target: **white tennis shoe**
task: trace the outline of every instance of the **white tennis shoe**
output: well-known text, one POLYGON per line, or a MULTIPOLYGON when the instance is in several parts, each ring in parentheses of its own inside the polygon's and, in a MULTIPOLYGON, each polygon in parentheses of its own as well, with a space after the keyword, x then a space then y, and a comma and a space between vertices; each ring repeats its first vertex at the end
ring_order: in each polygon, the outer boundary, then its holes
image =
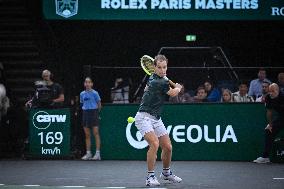
POLYGON ((156 177, 154 176, 149 176, 151 177, 147 177, 146 182, 146 186, 160 186, 160 184, 156 177))
POLYGON ((265 164, 266 163, 270 163, 270 159, 268 158, 258 157, 257 159, 252 162, 256 163, 265 164))
POLYGON ((161 172, 160 178, 164 180, 169 181, 172 183, 179 183, 183 180, 181 178, 177 176, 172 174, 172 172, 169 173, 171 174, 167 176, 162 173, 161 172))
POLYGON ((85 160, 91 160, 92 158, 92 154, 91 153, 87 153, 80 159, 85 160))
POLYGON ((97 161, 101 160, 101 158, 100 153, 96 153, 93 157, 92 160, 96 160, 97 161))

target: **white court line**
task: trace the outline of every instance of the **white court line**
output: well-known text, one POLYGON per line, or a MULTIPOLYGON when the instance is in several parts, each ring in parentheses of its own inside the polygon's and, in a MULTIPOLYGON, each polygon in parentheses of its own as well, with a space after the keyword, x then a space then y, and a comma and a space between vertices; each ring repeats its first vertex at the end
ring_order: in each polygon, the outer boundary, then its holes
POLYGON ((87 186, 63 186, 61 187, 68 188, 83 188, 87 186))
POLYGON ((127 187, 107 187, 105 188, 112 189, 123 189, 127 187))
POLYGON ((34 187, 39 186, 41 185, 22 185, 28 187, 34 187))
POLYGON ((275 180, 284 180, 284 178, 272 178, 275 180))
POLYGON ((3 186, 5 184, 0 184, 0 186, 3 186))

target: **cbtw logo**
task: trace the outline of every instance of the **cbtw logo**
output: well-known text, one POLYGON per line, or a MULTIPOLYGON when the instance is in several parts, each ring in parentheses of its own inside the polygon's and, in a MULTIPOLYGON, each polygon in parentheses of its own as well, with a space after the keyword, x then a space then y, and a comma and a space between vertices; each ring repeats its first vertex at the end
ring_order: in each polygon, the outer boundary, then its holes
POLYGON ((60 123, 64 123, 66 120, 66 115, 51 115, 45 111, 39 111, 35 113, 32 120, 34 127, 36 127, 38 129, 47 129, 50 125, 52 123, 56 123, 54 122, 60 123))
MULTIPOLYGON (((238 141, 233 128, 232 125, 227 125, 224 132, 225 133, 221 133, 221 128, 219 124, 215 128, 215 136, 210 138, 209 135, 208 128, 207 124, 202 127, 198 125, 191 125, 186 128, 186 126, 184 125, 180 125, 174 126, 170 125, 166 128, 169 135, 172 135, 173 140, 178 143, 182 143, 186 142, 186 138, 190 143, 197 143, 202 141, 202 139, 209 143, 224 143, 230 140, 235 143, 239 142, 238 141)), ((137 149, 142 149, 147 147, 148 145, 147 141, 143 139, 142 141, 142 136, 140 132, 138 130, 136 133, 136 138, 135 140, 131 133, 131 128, 133 123, 128 123, 127 127, 126 128, 126 137, 128 141, 131 146, 137 149)), ((212 135, 211 133, 210 136, 212 135)))

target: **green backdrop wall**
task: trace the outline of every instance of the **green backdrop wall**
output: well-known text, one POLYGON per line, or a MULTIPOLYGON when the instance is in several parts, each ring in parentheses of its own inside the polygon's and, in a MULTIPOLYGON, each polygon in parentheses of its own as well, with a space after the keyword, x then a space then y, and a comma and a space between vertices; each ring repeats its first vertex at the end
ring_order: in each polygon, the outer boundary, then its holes
MULTIPOLYGON (((261 154, 263 147, 264 134, 263 130, 266 124, 265 109, 263 104, 185 104, 177 105, 170 104, 165 105, 162 118, 165 125, 169 131, 173 146, 173 160, 221 160, 248 161, 252 160, 261 154)), ((103 159, 134 160, 146 160, 147 144, 137 130, 134 123, 129 125, 126 119, 130 116, 134 117, 139 105, 105 105, 102 110, 101 115, 101 120, 100 129, 102 141, 102 151, 103 159)))

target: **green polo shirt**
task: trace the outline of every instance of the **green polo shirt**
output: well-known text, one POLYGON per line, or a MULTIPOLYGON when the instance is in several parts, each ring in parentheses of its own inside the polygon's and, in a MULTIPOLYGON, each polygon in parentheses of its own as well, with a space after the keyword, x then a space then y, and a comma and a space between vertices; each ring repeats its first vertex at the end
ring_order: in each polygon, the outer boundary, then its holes
POLYGON ((138 111, 141 112, 146 112, 153 116, 154 116, 158 119, 160 118, 162 111, 162 106, 164 102, 167 97, 167 93, 170 89, 169 85, 169 81, 164 78, 161 77, 156 74, 154 74, 150 76, 150 77, 147 84, 148 85, 148 89, 144 92, 140 106, 138 111))

